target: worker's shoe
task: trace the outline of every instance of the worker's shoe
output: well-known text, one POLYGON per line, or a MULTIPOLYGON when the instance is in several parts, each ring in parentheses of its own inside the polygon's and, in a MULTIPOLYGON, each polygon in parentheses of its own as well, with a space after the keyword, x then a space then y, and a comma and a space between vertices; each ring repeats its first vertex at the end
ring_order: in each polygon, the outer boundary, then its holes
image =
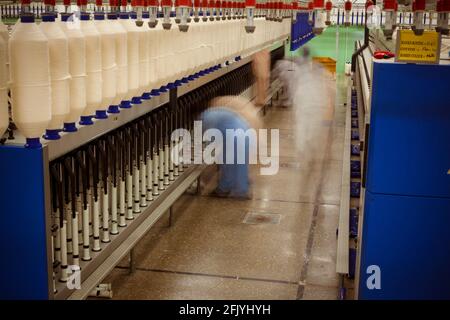
POLYGON ((230 193, 230 191, 223 191, 217 188, 211 192, 210 195, 210 196, 224 198, 228 197, 230 193))
POLYGON ((229 197, 238 200, 251 200, 252 198, 251 194, 249 192, 245 193, 232 193, 232 191, 229 195, 229 197))

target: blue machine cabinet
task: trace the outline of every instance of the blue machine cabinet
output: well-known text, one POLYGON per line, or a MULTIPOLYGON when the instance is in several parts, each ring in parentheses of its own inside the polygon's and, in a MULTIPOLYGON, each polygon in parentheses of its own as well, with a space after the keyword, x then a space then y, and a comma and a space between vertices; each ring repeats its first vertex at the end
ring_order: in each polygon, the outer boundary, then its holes
POLYGON ((360 265, 358 295, 358 299, 450 299, 450 92, 450 65, 425 65, 373 62, 372 95, 366 169, 365 171, 366 183, 362 237, 360 252, 360 265), (379 267, 381 288, 369 289, 366 283, 372 272, 366 272, 374 265, 379 267))
POLYGON ((46 159, 47 154, 46 149, 28 149, 21 146, 1 146, 0 151, 0 192, 3 200, 0 207, 0 248, 2 255, 2 262, 0 266, 0 299, 49 299, 54 293, 50 294, 52 270, 50 248, 50 231, 49 210, 49 192, 45 192, 49 187, 48 161, 46 159))
POLYGON ((314 37, 312 25, 308 23, 308 13, 302 12, 297 12, 296 22, 292 24, 291 29, 291 34, 290 51, 295 51, 314 37))

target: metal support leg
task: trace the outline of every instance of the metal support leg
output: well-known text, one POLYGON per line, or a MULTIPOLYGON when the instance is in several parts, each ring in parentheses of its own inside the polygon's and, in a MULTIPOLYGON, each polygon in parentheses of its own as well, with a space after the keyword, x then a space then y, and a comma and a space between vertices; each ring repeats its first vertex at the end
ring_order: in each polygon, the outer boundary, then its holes
POLYGON ((135 262, 135 257, 134 248, 132 248, 129 253, 129 273, 130 275, 134 273, 136 269, 135 262))
POLYGON ((170 206, 169 210, 168 225, 169 229, 172 225, 172 206, 170 206))
POLYGON ((200 181, 200 175, 197 179, 197 183, 196 194, 199 195, 201 194, 201 188, 200 183, 201 179, 200 181))

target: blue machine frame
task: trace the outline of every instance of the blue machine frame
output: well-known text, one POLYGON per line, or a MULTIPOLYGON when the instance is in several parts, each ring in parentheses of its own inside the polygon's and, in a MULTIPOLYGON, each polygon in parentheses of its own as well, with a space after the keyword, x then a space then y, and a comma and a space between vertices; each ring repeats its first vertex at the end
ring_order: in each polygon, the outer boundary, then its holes
POLYGON ((308 13, 303 12, 299 12, 297 15, 296 22, 291 25, 291 36, 290 51, 294 51, 299 48, 313 38, 314 34, 312 29, 312 25, 308 24, 308 13))
POLYGON ((359 299, 450 299, 450 114, 450 65, 426 65, 374 62, 370 124, 367 155, 366 186, 362 235, 360 253, 360 265, 358 295, 359 299), (369 289, 367 281, 373 273, 366 270, 374 264, 380 268, 380 288, 369 289))
POLYGON ((0 183, 0 193, 3 199, 0 212, 0 248, 4 260, 0 265, 0 299, 49 299, 50 295, 52 268, 50 250, 50 224, 48 220, 49 196, 48 190, 49 180, 45 149, 28 149, 21 146, 1 146, 0 151, 0 174, 2 183, 0 183))

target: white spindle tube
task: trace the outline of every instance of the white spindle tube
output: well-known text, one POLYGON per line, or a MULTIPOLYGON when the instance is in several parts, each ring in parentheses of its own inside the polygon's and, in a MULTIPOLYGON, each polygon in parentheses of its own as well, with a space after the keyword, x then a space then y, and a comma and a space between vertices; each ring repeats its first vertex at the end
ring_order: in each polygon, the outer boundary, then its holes
POLYGON ((92 251, 97 252, 101 250, 100 243, 100 212, 99 203, 98 199, 94 200, 93 209, 93 246, 92 251))
POLYGON ((67 222, 65 221, 64 221, 62 226, 60 236, 61 234, 61 269, 60 282, 66 282, 68 278, 67 275, 67 270, 68 266, 67 259, 67 237, 66 226, 67 222))
POLYGON ((119 225, 120 227, 124 227, 127 225, 126 222, 125 218, 126 210, 126 200, 125 202, 126 196, 126 192, 125 181, 123 180, 121 180, 119 186, 119 225))
POLYGON ((83 227, 82 222, 83 221, 82 216, 82 203, 80 197, 81 196, 77 196, 77 202, 76 207, 78 215, 78 229, 79 239, 82 238, 82 231, 83 227))
POLYGON ((149 153, 147 157, 147 164, 146 169, 147 167, 147 201, 152 201, 153 199, 152 191, 153 181, 153 174, 152 169, 153 165, 152 160, 149 153))
POLYGON ((168 153, 169 160, 168 158, 169 164, 169 181, 174 181, 174 165, 173 160, 174 144, 171 138, 170 140, 170 149, 168 153))
POLYGON ((103 194, 102 201, 103 210, 102 217, 103 222, 102 229, 102 241, 103 243, 107 243, 111 241, 109 235, 109 198, 108 193, 104 192, 103 194))
POLYGON ((70 204, 67 204, 65 207, 66 217, 67 225, 66 229, 67 239, 67 253, 70 254, 72 253, 72 220, 71 218, 72 214, 70 206, 70 204))
POLYGON ((112 186, 111 195, 111 229, 110 234, 115 235, 119 233, 118 228, 118 221, 117 210, 118 206, 117 199, 117 188, 116 186, 112 186))
POLYGON ((172 163, 173 169, 173 175, 175 176, 179 176, 179 149, 178 142, 179 140, 177 135, 175 138, 175 141, 171 142, 173 143, 172 155, 173 155, 172 163))
POLYGON ((128 170, 127 178, 126 182, 127 204, 127 212, 126 219, 128 220, 132 220, 134 219, 133 212, 133 177, 130 170, 128 170))
POLYGON ((164 185, 169 185, 169 145, 167 144, 165 144, 164 149, 164 185))
POLYGON ((73 237, 72 239, 73 249, 72 254, 73 264, 79 266, 79 246, 78 227, 78 212, 74 212, 76 213, 72 216, 72 233, 73 237))
POLYGON ((159 179, 159 190, 163 190, 165 189, 164 184, 164 150, 161 146, 159 149, 159 175, 158 173, 159 179))
POLYGON ((141 159, 140 168, 140 184, 141 182, 140 191, 141 195, 140 202, 140 206, 142 207, 146 207, 147 205, 146 196, 147 188, 146 183, 147 185, 147 179, 146 175, 147 171, 145 162, 142 160, 141 159))
POLYGON ((159 170, 158 166, 159 162, 159 159, 156 147, 155 150, 153 154, 153 196, 155 196, 159 195, 158 186, 158 176, 159 170))
MULTIPOLYGON (((52 260, 53 265, 55 261, 55 253, 54 248, 55 250, 54 243, 54 237, 52 234, 51 240, 51 244, 52 260)), ((53 272, 52 270, 52 274, 53 288, 53 293, 55 293, 57 292, 56 285, 55 272, 52 265, 53 272)))
POLYGON ((90 253, 90 235, 89 237, 90 232, 89 205, 88 205, 86 209, 83 209, 83 255, 82 259, 83 261, 87 261, 91 260, 90 253))
POLYGON ((140 190, 139 176, 140 178, 138 165, 136 162, 133 167, 133 180, 134 200, 134 206, 133 213, 139 213, 141 212, 140 207, 140 190))
POLYGON ((60 243, 61 237, 60 233, 59 220, 59 215, 58 211, 56 212, 55 213, 55 221, 57 225, 57 228, 55 234, 55 244, 54 242, 55 250, 54 248, 55 253, 55 257, 56 261, 61 261, 61 241, 60 243))

